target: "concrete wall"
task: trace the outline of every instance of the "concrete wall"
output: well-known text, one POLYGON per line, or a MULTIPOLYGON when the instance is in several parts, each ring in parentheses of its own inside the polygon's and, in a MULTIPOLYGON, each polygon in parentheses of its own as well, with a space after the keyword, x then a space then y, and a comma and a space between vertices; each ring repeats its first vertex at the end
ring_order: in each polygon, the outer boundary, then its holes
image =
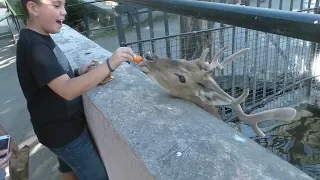
MULTIPOLYGON (((143 180, 158 179, 162 180, 199 179, 203 180, 208 179, 226 180, 235 179, 284 179, 312 179, 304 173, 290 164, 282 160, 254 142, 195 105, 184 100, 173 98, 166 92, 137 69, 124 62, 114 73, 115 79, 110 83, 95 88, 83 95, 85 110, 88 121, 111 180, 143 180)), ((93 59, 104 59, 110 56, 111 52, 107 51, 85 37, 65 25, 60 33, 53 36, 54 40, 65 53, 73 68, 88 63, 93 59)))

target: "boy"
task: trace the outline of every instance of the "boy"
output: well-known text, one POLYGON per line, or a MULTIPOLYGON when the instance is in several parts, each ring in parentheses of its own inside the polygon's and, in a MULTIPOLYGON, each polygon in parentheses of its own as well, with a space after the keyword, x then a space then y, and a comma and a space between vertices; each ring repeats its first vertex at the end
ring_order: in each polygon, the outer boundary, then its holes
POLYGON ((26 28, 20 31, 20 37, 17 44, 17 69, 19 81, 24 94, 34 130, 40 142, 47 147, 58 156, 59 165, 59 170, 63 173, 62 179, 81 179, 107 180, 108 178, 102 162, 92 144, 85 129, 85 118, 81 95, 93 88, 104 79, 116 68, 124 61, 132 61, 135 56, 131 48, 118 48, 108 60, 88 73, 84 73, 87 69, 89 65, 85 65, 74 73, 71 68, 65 56, 51 38, 49 34, 59 33, 66 15, 65 6, 65 0, 21 0, 22 6, 28 19, 26 28))

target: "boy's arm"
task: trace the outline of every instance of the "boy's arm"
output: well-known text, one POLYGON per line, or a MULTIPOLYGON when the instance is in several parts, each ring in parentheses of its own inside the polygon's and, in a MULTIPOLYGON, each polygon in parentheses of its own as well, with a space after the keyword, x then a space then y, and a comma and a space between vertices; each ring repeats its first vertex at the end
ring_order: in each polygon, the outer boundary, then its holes
MULTIPOLYGON (((58 94, 62 97, 67 100, 72 100, 81 95, 87 92, 91 89, 93 88, 103 80, 110 74, 110 70, 108 68, 106 63, 103 63, 96 68, 80 76, 70 79, 70 77, 66 74, 64 74, 54 79, 50 82, 48 84, 49 87, 58 94)), ((116 67, 116 65, 111 65, 112 63, 110 62, 111 67, 116 67)))
POLYGON ((31 64, 33 73, 40 87, 47 85, 55 92, 62 97, 67 100, 72 100, 85 93, 97 85, 109 75, 113 69, 117 68, 122 62, 127 60, 132 61, 135 55, 131 48, 123 47, 117 49, 110 58, 109 61, 110 69, 106 62, 100 65, 89 72, 77 77, 71 79, 62 68, 56 58, 54 54, 49 47, 44 44, 37 44, 32 47, 31 54, 33 58, 31 64))
POLYGON ((77 77, 81 75, 86 73, 87 70, 90 66, 95 64, 96 63, 92 62, 91 63, 83 65, 82 67, 74 69, 74 73, 75 77, 77 77))

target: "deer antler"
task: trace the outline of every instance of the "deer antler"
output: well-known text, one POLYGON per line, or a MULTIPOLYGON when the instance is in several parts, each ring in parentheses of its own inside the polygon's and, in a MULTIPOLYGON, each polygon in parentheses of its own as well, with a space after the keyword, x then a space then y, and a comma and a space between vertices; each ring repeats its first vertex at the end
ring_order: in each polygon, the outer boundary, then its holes
MULTIPOLYGON (((237 117, 242 121, 247 124, 251 126, 251 127, 257 135, 264 137, 265 135, 259 128, 257 124, 262 121, 269 120, 284 120, 288 121, 293 119, 294 118, 296 114, 296 110, 293 108, 278 108, 265 111, 254 114, 249 115, 245 114, 240 104, 245 101, 245 100, 249 94, 249 90, 247 87, 244 91, 242 95, 237 98, 232 97, 220 88, 218 84, 214 81, 214 79, 209 76, 209 80, 211 87, 212 88, 219 94, 231 100, 231 104, 232 104, 235 110, 237 117)), ((243 54, 249 51, 249 48, 243 49, 233 54, 226 59, 220 64, 218 61, 218 59, 224 50, 225 51, 228 47, 224 47, 218 51, 214 57, 212 62, 210 63, 211 67, 210 71, 215 68, 221 69, 227 64, 236 59, 243 54)), ((203 56, 207 56, 205 55, 203 54, 203 56)), ((207 51, 203 51, 206 52, 207 54, 207 51)))
POLYGON ((227 58, 220 64, 218 61, 218 60, 221 55, 229 46, 224 46, 226 47, 221 48, 215 55, 211 63, 210 64, 212 68, 216 68, 220 70, 223 69, 224 66, 229 63, 236 59, 242 55, 248 52, 249 50, 249 48, 246 48, 239 51, 233 54, 227 58))

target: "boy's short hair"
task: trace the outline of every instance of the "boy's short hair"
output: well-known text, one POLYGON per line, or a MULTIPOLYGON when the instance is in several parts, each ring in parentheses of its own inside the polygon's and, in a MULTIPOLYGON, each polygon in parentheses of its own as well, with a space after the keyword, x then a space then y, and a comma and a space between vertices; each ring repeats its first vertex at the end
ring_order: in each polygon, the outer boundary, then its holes
POLYGON ((27 17, 29 17, 29 13, 27 7, 27 3, 30 1, 31 1, 37 4, 40 4, 40 0, 25 0, 21 0, 21 4, 24 12, 27 17))

